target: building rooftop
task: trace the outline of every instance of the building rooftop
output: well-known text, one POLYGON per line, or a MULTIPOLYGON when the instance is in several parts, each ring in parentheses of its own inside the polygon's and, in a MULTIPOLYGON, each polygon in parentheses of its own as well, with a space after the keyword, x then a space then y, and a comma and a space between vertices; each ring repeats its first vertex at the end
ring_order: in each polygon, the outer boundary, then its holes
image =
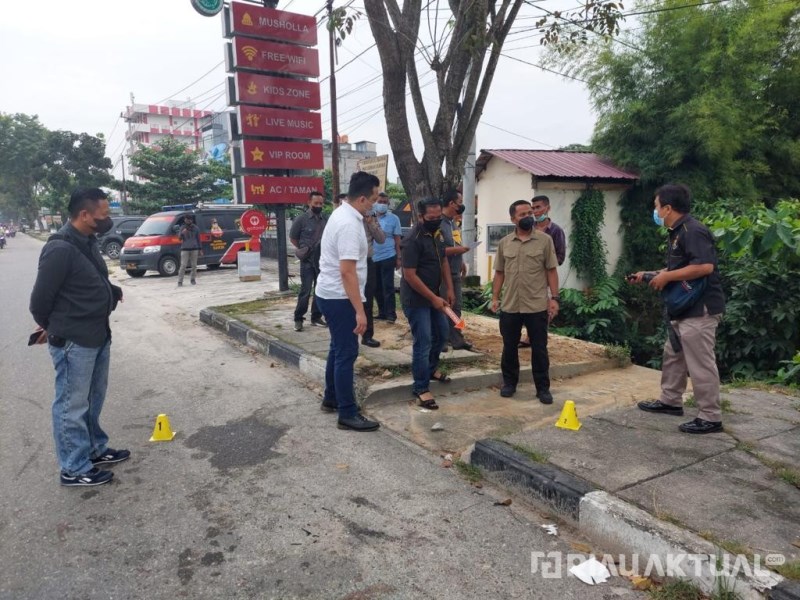
POLYGON ((551 150, 534 150, 506 149, 504 150, 482 150, 476 162, 476 177, 480 176, 492 158, 497 157, 526 171, 537 177, 547 177, 577 179, 596 179, 630 181, 638 180, 638 175, 615 166, 611 161, 593 153, 551 150))

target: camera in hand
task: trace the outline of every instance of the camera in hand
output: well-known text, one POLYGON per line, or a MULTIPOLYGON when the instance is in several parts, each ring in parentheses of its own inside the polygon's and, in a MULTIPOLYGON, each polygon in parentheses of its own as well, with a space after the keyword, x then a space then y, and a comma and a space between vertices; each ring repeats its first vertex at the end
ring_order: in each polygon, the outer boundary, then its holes
MULTIPOLYGON (((642 280, 644 283, 648 283, 655 277, 656 273, 654 272, 644 272, 642 276, 642 280)), ((636 274, 629 274, 626 278, 629 282, 633 282, 636 278, 636 274)))

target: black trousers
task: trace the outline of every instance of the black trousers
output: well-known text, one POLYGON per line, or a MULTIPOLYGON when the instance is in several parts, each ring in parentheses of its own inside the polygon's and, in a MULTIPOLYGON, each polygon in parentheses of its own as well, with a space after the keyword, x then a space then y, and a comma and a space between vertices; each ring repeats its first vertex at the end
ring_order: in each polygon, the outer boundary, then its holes
POLYGON ((311 319, 314 321, 319 320, 323 315, 312 298, 312 293, 319 274, 319 264, 308 260, 304 260, 300 262, 301 285, 294 314, 294 321, 303 321, 311 301, 311 319))
POLYGON ((375 296, 376 282, 376 268, 372 258, 367 258, 367 280, 365 286, 365 297, 364 308, 367 319, 367 328, 362 336, 362 340, 372 338, 374 334, 374 329, 373 308, 375 296))
POLYGON ((518 346, 521 338, 522 327, 525 327, 531 342, 531 361, 533 381, 537 392, 549 391, 550 386, 549 371, 549 358, 547 349, 548 333, 548 311, 534 313, 511 313, 501 312, 500 317, 500 331, 503 341, 503 348, 501 362, 501 368, 504 384, 518 385, 520 369, 518 346))

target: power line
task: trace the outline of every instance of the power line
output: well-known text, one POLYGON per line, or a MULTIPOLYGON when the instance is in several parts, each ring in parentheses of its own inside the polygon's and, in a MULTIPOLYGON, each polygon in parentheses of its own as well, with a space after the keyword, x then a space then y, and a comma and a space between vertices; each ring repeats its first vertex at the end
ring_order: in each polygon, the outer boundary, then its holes
POLYGON ((155 103, 157 105, 161 104, 172 98, 193 86, 201 80, 209 75, 218 68, 224 64, 224 60, 215 65, 208 71, 187 85, 176 92, 162 99, 155 103))

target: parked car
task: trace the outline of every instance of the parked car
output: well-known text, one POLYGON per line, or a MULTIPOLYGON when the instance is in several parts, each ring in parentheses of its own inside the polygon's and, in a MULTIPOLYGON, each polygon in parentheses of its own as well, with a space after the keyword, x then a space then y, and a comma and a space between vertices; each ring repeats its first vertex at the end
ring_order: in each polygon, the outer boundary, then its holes
POLYGON ((112 259, 118 259, 125 241, 133 235, 147 218, 146 216, 132 215, 125 215, 121 216, 112 216, 113 226, 106 234, 98 237, 98 243, 101 251, 112 259))
POLYGON ((198 265, 206 265, 208 269, 216 269, 222 264, 236 264, 238 251, 245 249, 245 245, 251 237, 240 229, 241 215, 252 206, 239 204, 235 205, 198 205, 197 207, 163 211, 147 217, 133 236, 126 240, 120 254, 120 265, 131 277, 143 277, 148 270, 156 270, 163 276, 177 275, 180 264, 180 239, 178 235, 186 215, 193 215, 200 232, 202 255, 198 259, 198 265))

